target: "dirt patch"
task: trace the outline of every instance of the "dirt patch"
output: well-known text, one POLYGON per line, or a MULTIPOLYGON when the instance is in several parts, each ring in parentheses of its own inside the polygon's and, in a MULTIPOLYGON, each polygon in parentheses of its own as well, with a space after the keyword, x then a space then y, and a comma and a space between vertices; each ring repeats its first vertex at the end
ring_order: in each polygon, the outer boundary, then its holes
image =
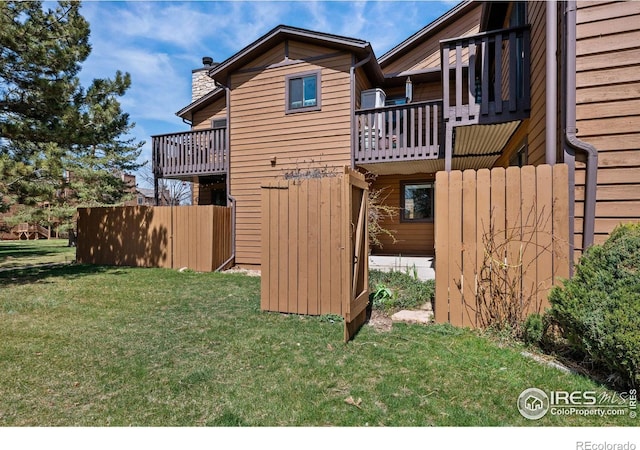
POLYGON ((376 310, 373 310, 370 318, 368 322, 368 325, 373 327, 376 331, 381 332, 387 332, 391 331, 392 325, 392 321, 390 317, 376 310))
POLYGON ((262 274, 260 270, 256 270, 246 269, 239 267, 236 266, 223 272, 224 273, 237 273, 244 274, 248 276, 258 277, 262 274))

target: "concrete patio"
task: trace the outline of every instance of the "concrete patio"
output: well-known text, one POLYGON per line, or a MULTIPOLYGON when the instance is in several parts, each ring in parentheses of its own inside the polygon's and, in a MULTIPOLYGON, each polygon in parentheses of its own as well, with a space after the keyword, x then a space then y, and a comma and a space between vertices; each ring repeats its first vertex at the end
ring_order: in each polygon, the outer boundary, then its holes
POLYGON ((435 279, 435 274, 434 257, 425 257, 394 255, 390 256, 374 255, 370 255, 369 260, 369 270, 378 270, 387 272, 392 270, 406 272, 413 274, 414 268, 419 279, 426 280, 435 279))

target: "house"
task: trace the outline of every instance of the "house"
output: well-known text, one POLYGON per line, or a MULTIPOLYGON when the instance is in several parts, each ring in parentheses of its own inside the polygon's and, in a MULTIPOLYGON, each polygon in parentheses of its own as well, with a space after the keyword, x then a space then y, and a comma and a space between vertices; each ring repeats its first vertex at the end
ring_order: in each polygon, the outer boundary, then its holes
POLYGON ((192 126, 190 131, 153 136, 153 160, 155 177, 187 180, 194 183, 193 204, 226 203, 235 207, 235 263, 246 266, 260 264, 260 184, 294 171, 314 169, 329 170, 346 165, 373 174, 372 188, 388 191, 386 203, 400 209, 400 214, 382 225, 396 231, 396 242, 383 238, 383 247, 371 249, 378 254, 433 255, 435 246, 433 193, 435 174, 440 171, 564 163, 569 166, 570 246, 577 254, 593 243, 602 243, 618 223, 640 219, 640 2, 551 1, 537 2, 486 2, 464 1, 378 58, 367 41, 280 25, 219 64, 203 57, 203 67, 192 71, 193 99, 176 114, 192 126))
POLYGON ((165 206, 170 204, 169 197, 169 193, 166 188, 160 189, 158 193, 158 204, 156 201, 155 190, 151 188, 144 188, 138 187, 135 174, 121 173, 121 180, 125 182, 128 186, 128 192, 133 198, 124 202, 124 206, 165 206))

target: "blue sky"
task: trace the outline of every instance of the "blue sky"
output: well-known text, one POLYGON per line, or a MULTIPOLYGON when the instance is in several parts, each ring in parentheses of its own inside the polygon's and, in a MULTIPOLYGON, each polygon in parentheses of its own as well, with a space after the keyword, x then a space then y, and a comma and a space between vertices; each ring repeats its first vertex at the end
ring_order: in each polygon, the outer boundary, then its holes
POLYGON ((146 141, 141 160, 149 160, 151 153, 151 135, 187 130, 188 126, 174 113, 191 102, 191 70, 201 66, 202 56, 211 56, 215 61, 222 62, 279 24, 288 25, 362 39, 369 41, 378 57, 453 7, 458 1, 274 1, 195 1, 185 2, 151 1, 114 2, 106 1, 90 1, 83 3, 82 14, 90 22, 92 53, 84 63, 80 77, 85 87, 94 78, 114 77, 116 70, 131 73, 132 86, 121 100, 124 111, 128 112, 136 126, 132 134, 139 140, 146 141))

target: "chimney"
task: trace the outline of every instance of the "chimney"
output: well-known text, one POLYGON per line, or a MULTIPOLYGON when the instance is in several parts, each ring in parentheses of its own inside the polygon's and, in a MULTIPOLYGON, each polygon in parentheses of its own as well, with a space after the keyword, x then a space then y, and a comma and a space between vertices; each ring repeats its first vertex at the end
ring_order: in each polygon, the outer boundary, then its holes
POLYGON ((207 72, 219 63, 214 62, 211 57, 205 56, 202 60, 203 67, 192 70, 192 102, 193 102, 207 94, 216 88, 214 80, 208 77, 207 72))

